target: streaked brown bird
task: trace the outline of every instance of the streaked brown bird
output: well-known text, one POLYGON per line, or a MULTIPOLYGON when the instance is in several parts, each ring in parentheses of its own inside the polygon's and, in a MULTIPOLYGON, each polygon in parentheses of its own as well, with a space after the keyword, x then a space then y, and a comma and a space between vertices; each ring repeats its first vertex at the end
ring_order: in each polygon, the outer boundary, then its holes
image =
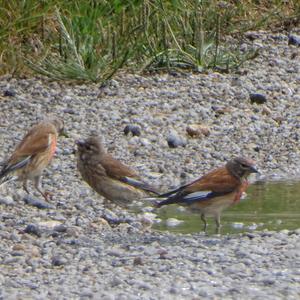
POLYGON ((92 136, 83 141, 80 140, 76 142, 78 150, 77 166, 82 177, 95 191, 107 199, 121 206, 125 206, 131 203, 133 201, 145 197, 147 193, 159 194, 153 187, 146 183, 138 176, 136 172, 106 152, 103 145, 100 137, 92 136))
POLYGON ((194 181, 169 192, 159 195, 159 197, 166 197, 168 198, 156 204, 157 207, 175 203, 181 205, 186 205, 192 210, 200 212, 202 220, 204 224, 204 232, 207 228, 206 216, 211 214, 214 218, 217 226, 216 232, 220 233, 220 217, 223 210, 238 202, 248 186, 247 178, 251 173, 255 173, 259 172, 255 169, 253 161, 239 157, 228 161, 226 165, 218 168, 210 172, 194 181))
POLYGON ((28 180, 33 180, 35 189, 48 201, 49 192, 42 191, 41 182, 42 171, 48 166, 56 150, 57 141, 58 135, 62 133, 64 125, 62 120, 56 117, 52 117, 45 120, 32 127, 15 149, 9 159, 2 163, 2 168, 0 172, 0 185, 11 180, 17 179, 22 181, 24 190, 29 194, 27 183, 28 180))

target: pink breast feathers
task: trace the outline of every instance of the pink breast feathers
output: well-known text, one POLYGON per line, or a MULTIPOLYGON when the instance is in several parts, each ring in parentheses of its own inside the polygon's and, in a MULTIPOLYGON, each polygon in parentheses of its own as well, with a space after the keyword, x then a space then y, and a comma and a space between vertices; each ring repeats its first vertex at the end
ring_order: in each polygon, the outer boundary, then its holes
POLYGON ((56 135, 49 134, 51 135, 49 135, 50 145, 50 160, 54 155, 56 150, 57 140, 56 135))
POLYGON ((242 184, 240 186, 236 193, 234 200, 234 202, 236 202, 240 201, 241 198, 243 194, 246 190, 249 185, 249 182, 246 180, 244 180, 242 184))

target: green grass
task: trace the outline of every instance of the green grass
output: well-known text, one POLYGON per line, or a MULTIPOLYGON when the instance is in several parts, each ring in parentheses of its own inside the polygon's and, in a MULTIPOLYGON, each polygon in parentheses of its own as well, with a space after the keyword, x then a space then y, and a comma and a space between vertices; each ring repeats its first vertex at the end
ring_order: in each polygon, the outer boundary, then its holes
POLYGON ((226 37, 231 34, 239 41, 245 31, 271 27, 288 27, 300 21, 300 4, 298 0, 285 1, 271 0, 260 1, 248 0, 239 1, 193 0, 174 0, 170 1, 156 0, 106 0, 101 1, 89 0, 64 1, 60 0, 15 0, 7 1, 1 0, 0 5, 0 69, 2 74, 10 73, 15 74, 39 73, 57 80, 77 80, 103 82, 110 78, 121 68, 133 71, 166 71, 176 69, 187 69, 200 72, 210 69, 228 72, 237 68, 245 61, 253 58, 258 54, 254 52, 240 53, 238 41, 235 46, 226 44, 226 37))

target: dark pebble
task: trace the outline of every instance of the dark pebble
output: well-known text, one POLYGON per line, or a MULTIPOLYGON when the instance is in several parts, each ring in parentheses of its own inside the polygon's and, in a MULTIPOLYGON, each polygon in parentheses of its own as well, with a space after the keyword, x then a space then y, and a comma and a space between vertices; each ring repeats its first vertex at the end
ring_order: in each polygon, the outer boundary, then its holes
POLYGON ((251 95, 250 93, 250 100, 252 104, 255 103, 259 104, 263 104, 267 102, 266 96, 261 94, 256 93, 252 93, 251 95))
POLYGON ((141 134, 141 130, 139 126, 135 125, 126 125, 126 127, 124 129, 124 134, 127 135, 130 133, 134 136, 140 136, 141 134))
POLYGON ((52 265, 55 266, 62 266, 66 264, 67 262, 68 261, 64 258, 59 256, 53 256, 51 260, 52 265))
POLYGON ((65 113, 70 114, 76 114, 76 111, 74 109, 70 108, 66 108, 62 111, 65 113))
POLYGON ((5 89, 3 95, 6 97, 14 97, 16 95, 16 91, 11 89, 7 89, 6 91, 5 89))
POLYGON ((11 254, 11 256, 24 256, 24 252, 22 251, 12 251, 11 254))
POLYGON ((53 230, 57 232, 62 232, 63 233, 67 231, 67 226, 66 226, 62 224, 55 226, 53 230))
POLYGON ((26 233, 35 235, 39 237, 41 236, 41 231, 39 227, 37 225, 33 224, 28 224, 30 225, 27 225, 24 231, 26 233))
POLYGON ((136 265, 134 266, 139 265, 143 265, 143 261, 141 257, 135 257, 133 263, 133 265, 136 265))
POLYGON ((54 207, 54 206, 50 204, 45 201, 34 198, 31 196, 27 194, 26 194, 23 199, 24 202, 29 205, 36 207, 40 209, 53 209, 54 207))
POLYGON ((288 45, 291 45, 300 46, 300 38, 299 36, 291 35, 290 35, 288 39, 288 45))
POLYGON ((252 149, 256 152, 260 152, 261 148, 258 146, 256 146, 252 149))

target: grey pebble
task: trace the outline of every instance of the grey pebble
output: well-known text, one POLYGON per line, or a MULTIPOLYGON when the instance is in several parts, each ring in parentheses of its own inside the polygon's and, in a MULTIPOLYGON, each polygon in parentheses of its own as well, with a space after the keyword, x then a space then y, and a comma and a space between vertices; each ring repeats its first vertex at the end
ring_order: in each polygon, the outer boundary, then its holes
POLYGON ((30 234, 38 236, 36 237, 41 237, 42 233, 42 232, 38 225, 34 224, 28 224, 24 230, 24 232, 30 234))
POLYGON ((293 35, 289 35, 288 40, 288 44, 291 45, 300 46, 300 36, 293 35))
POLYGON ((130 133, 133 135, 131 136, 140 136, 141 134, 141 130, 139 126, 135 125, 126 125, 124 129, 124 134, 127 135, 130 133))
POLYGON ((8 97, 15 97, 16 95, 16 91, 13 89, 6 89, 5 91, 4 89, 3 96, 8 97))
POLYGON ((23 198, 23 201, 27 204, 38 208, 41 209, 49 209, 54 208, 54 206, 45 201, 35 198, 33 196, 26 194, 25 195, 23 198))
POLYGON ((172 132, 168 135, 167 140, 168 145, 170 148, 174 148, 181 147, 179 146, 185 147, 187 143, 186 140, 181 137, 175 132, 172 132))
POLYGON ((51 259, 51 264, 54 266, 62 266, 67 264, 67 260, 63 257, 59 256, 53 256, 51 259))

